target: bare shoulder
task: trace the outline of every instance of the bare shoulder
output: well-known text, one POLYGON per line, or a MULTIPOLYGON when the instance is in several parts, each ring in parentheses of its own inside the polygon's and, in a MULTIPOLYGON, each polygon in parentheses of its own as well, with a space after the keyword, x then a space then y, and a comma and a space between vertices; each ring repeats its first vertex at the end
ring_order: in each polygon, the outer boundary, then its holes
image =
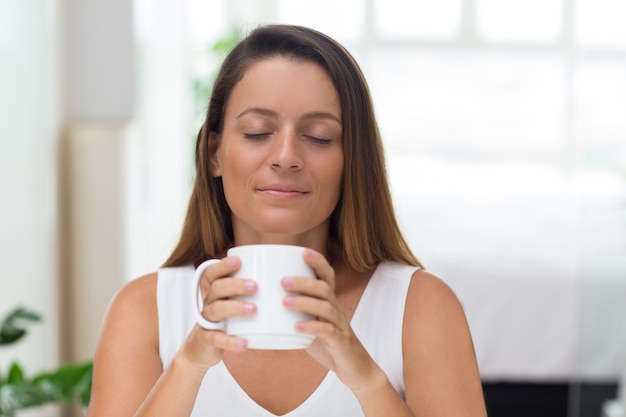
POLYGON ((110 302, 101 331, 94 360, 94 371, 92 383, 92 390, 89 416, 110 415, 130 415, 139 405, 162 371, 162 366, 159 355, 158 323, 156 293, 157 273, 152 273, 129 282, 119 289, 110 302))
POLYGON ((456 339, 462 339, 466 343, 471 343, 468 326, 463 308, 457 296, 449 285, 436 275, 423 270, 419 270, 414 273, 408 290, 404 321, 403 334, 405 342, 412 344, 419 340, 420 347, 427 348, 430 343, 449 343, 456 339))
POLYGON ((129 308, 137 308, 141 310, 152 307, 156 308, 157 273, 155 272, 140 277, 130 281, 120 288, 113 298, 111 303, 111 307, 124 309, 129 308))
POLYGON ((426 271, 421 270, 415 272, 412 278, 408 293, 403 328, 403 347, 406 359, 405 365, 414 366, 421 368, 426 365, 431 366, 437 363, 440 368, 448 367, 461 359, 471 363, 475 361, 474 351, 468 324, 461 303, 449 285, 435 275, 426 271))
POLYGON ((105 319, 103 334, 107 334, 107 330, 114 330, 114 333, 137 332, 143 336, 150 335, 157 330, 158 323, 156 299, 157 277, 157 272, 142 276, 127 283, 117 291, 110 303, 105 319))
POLYGON ((447 283, 437 276, 427 271, 421 269, 414 272, 407 297, 407 310, 409 318, 414 316, 414 314, 435 313, 462 313, 462 307, 457 296, 447 283))
POLYGON ((408 293, 403 328, 404 369, 407 393, 407 402, 416 414, 430 415, 485 416, 486 414, 477 362, 469 327, 461 303, 452 289, 442 279, 427 271, 419 270, 413 274, 408 293))

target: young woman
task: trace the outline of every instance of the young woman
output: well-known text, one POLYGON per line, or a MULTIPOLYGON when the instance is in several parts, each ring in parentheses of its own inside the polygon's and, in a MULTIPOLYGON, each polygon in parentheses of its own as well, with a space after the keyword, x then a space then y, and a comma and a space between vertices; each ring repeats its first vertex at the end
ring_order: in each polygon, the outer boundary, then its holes
POLYGON ((180 242, 163 267, 157 272, 130 282, 115 296, 108 311, 96 354, 90 417, 159 416, 338 416, 429 416, 486 416, 481 385, 471 338, 462 308, 454 294, 440 279, 424 271, 401 235, 394 214, 386 175, 383 150, 367 85, 357 64, 346 50, 324 34, 302 27, 274 25, 257 28, 228 55, 215 82, 205 122, 199 134, 196 149, 196 178, 180 242), (203 276, 204 316, 211 321, 255 315, 256 305, 231 298, 256 292, 255 281, 229 278, 241 266, 238 257, 225 257, 229 247, 262 243, 292 244, 309 248, 302 254, 319 279, 285 278, 281 285, 297 295, 284 298, 285 308, 309 313, 317 319, 298 323, 296 330, 316 337, 306 350, 249 350, 245 340, 214 330, 206 330, 195 324, 188 292, 195 267, 208 258, 222 259, 207 268, 203 276))

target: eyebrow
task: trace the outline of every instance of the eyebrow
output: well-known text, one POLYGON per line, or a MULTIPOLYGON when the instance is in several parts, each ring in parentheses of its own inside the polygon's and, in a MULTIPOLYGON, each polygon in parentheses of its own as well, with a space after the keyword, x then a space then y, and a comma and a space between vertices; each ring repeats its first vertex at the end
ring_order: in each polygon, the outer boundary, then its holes
MULTIPOLYGON (((269 117, 278 118, 278 114, 271 110, 263 108, 257 107, 251 107, 238 114, 235 119, 238 119, 247 114, 256 114, 269 117)), ((337 123, 342 124, 342 120, 335 115, 329 112, 310 112, 304 114, 302 118, 305 119, 323 119, 336 121, 337 123)))

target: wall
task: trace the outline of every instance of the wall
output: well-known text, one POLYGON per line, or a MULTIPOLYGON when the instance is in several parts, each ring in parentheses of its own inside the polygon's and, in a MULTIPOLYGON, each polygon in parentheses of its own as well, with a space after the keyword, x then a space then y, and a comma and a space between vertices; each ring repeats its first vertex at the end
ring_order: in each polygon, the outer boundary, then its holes
MULTIPOLYGON (((41 312, 45 321, 32 326, 28 337, 18 344, 0 349, 0 373, 13 361, 19 361, 30 375, 42 370, 55 368, 61 361, 92 359, 101 321, 109 299, 120 285, 128 279, 125 267, 126 215, 126 192, 124 176, 129 147, 133 139, 134 85, 135 68, 132 17, 133 2, 124 0, 1 0, 0 5, 0 196, 0 317, 19 305, 41 312)), ((53 409, 28 411, 25 415, 56 414, 53 409)))
POLYGON ((60 354, 59 321, 59 266, 58 257, 59 237, 57 201, 57 139, 60 126, 60 111, 58 43, 58 23, 56 3, 42 0, 3 0, 0 5, 0 108, 0 315, 4 315, 18 305, 35 310, 43 315, 45 320, 42 324, 34 325, 30 334, 20 344, 0 349, 0 369, 6 369, 8 362, 16 360, 23 364, 28 375, 57 364, 60 354))
POLYGON ((133 121, 135 102, 133 19, 133 2, 125 0, 66 0, 65 5, 65 94, 67 114, 61 149, 63 165, 61 181, 63 198, 61 204, 64 246, 63 267, 68 306, 64 312, 68 338, 63 350, 68 359, 83 360, 93 357, 101 322, 109 300, 117 289, 128 279, 126 265, 126 187, 127 155, 133 136, 133 121))

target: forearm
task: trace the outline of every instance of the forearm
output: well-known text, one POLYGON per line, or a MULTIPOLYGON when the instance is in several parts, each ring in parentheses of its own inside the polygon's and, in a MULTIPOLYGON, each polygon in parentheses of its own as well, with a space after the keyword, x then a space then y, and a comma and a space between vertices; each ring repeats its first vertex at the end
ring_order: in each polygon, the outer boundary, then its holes
POLYGON ((366 417, 386 417, 391 415, 395 417, 416 417, 409 408, 404 400, 392 386, 384 372, 379 369, 375 376, 370 379, 367 384, 353 392, 357 398, 366 417))
POLYGON ((177 355, 171 363, 165 370, 133 417, 142 417, 146 416, 153 417, 190 417, 205 371, 201 369, 197 368, 180 355, 177 355))

